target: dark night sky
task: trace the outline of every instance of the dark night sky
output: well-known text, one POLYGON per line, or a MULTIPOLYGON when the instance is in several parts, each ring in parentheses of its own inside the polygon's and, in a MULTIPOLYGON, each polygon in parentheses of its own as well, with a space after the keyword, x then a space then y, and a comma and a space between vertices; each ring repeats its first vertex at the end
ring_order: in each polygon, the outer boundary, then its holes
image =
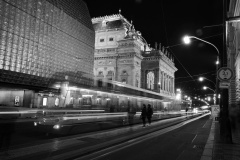
POLYGON ((214 89, 214 85, 208 81, 203 82, 193 81, 193 79, 196 79, 200 76, 195 76, 202 74, 207 78, 215 82, 216 66, 215 64, 217 53, 216 49, 210 45, 197 40, 194 40, 190 45, 182 45, 182 37, 187 34, 201 38, 213 44, 222 52, 223 44, 222 25, 222 1, 216 0, 84 0, 88 7, 91 17, 94 17, 117 14, 121 8, 121 14, 130 21, 132 20, 136 30, 140 31, 142 35, 153 48, 156 41, 164 46, 173 46, 168 50, 175 56, 175 64, 178 70, 175 74, 175 78, 176 88, 181 88, 185 94, 191 95, 198 94, 211 94, 212 90, 203 91, 201 86, 206 85, 214 89), (213 25, 221 25, 214 27, 203 27, 206 26, 211 26, 213 25))

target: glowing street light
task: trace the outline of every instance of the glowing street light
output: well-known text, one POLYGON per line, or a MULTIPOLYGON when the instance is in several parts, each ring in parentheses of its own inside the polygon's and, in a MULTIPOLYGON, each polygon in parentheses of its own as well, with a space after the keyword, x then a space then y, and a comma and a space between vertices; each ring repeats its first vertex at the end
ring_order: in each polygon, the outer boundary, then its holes
POLYGON ((215 90, 212 89, 212 88, 205 86, 203 86, 203 88, 204 90, 209 89, 213 91, 215 94, 215 90))
POLYGON ((202 41, 211 45, 217 50, 219 56, 219 51, 216 46, 209 42, 194 36, 185 36, 184 35, 183 40, 185 44, 188 44, 192 41, 190 39, 192 38, 202 41))
POLYGON ((199 77, 199 79, 198 80, 202 82, 203 80, 207 80, 211 82, 216 86, 215 82, 211 81, 213 80, 208 79, 205 77, 199 77))
MULTIPOLYGON (((194 36, 185 36, 183 39, 183 40, 185 44, 189 44, 191 41, 189 40, 193 38, 199 40, 205 43, 209 44, 215 48, 218 54, 217 56, 216 67, 216 71, 218 71, 219 60, 219 56, 220 54, 218 48, 213 44, 209 42, 194 36)), ((216 77, 216 84, 214 83, 216 88, 216 92, 218 92, 218 81, 216 77)))

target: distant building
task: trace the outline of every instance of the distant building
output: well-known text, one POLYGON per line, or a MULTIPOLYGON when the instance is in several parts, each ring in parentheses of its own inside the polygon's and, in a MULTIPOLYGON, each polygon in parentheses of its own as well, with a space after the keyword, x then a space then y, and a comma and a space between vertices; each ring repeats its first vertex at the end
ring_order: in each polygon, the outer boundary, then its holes
POLYGON ((167 98, 175 99, 175 89, 174 82, 175 78, 174 74, 177 69, 175 66, 172 55, 160 44, 156 44, 155 48, 151 48, 139 31, 135 30, 134 25, 120 14, 114 14, 114 15, 92 18, 92 21, 95 32, 94 74, 95 80, 95 85, 99 86, 112 87, 108 82, 120 82, 124 84, 132 86, 136 88, 140 88, 155 92, 167 98))
POLYGON ((88 9, 85 3, 81 0, 4 0, 0 0, 0 106, 40 107, 63 106, 71 101, 70 96, 67 89, 68 83, 89 86, 93 86, 93 81, 94 41, 94 33, 88 9), (60 89, 62 94, 59 97, 60 89))

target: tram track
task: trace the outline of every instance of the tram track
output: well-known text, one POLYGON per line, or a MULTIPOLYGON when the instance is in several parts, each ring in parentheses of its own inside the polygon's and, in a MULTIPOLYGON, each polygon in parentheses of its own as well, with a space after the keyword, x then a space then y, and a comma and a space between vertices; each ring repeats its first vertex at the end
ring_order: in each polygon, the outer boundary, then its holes
POLYGON ((96 150, 91 153, 74 159, 75 160, 96 160, 105 156, 113 153, 123 149, 137 144, 155 137, 166 133, 181 127, 191 122, 199 119, 208 115, 210 114, 204 114, 204 115, 180 122, 173 124, 169 124, 166 126, 162 126, 162 128, 161 129, 157 129, 153 131, 151 131, 142 135, 137 136, 127 139, 126 140, 116 144, 114 144, 105 148, 103 148, 97 151, 96 150))

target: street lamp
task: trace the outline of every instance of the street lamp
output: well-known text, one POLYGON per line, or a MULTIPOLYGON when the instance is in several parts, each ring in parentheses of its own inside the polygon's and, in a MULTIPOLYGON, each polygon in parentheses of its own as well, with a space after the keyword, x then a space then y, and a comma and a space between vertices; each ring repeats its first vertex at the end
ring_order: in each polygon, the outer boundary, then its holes
MULTIPOLYGON (((213 44, 209 42, 194 36, 185 36, 183 39, 183 40, 185 44, 189 44, 190 43, 192 38, 199 40, 208 44, 209 44, 215 48, 218 54, 217 56, 216 67, 216 73, 218 70, 219 60, 219 56, 220 54, 218 48, 213 44)), ((216 92, 218 93, 218 80, 216 76, 216 83, 214 83, 216 88, 216 92)))
POLYGON ((202 82, 203 80, 207 80, 213 83, 215 87, 216 85, 216 83, 209 79, 205 77, 199 77, 199 79, 198 80, 202 82))
POLYGON ((203 86, 203 88, 204 90, 209 89, 213 91, 215 94, 215 90, 212 89, 212 88, 205 86, 203 86))
POLYGON ((217 50, 219 56, 219 51, 217 47, 211 43, 209 42, 194 36, 184 36, 183 40, 185 44, 189 44, 191 42, 191 38, 193 38, 204 42, 211 45, 217 50))
MULTIPOLYGON (((214 93, 214 95, 216 95, 215 92, 216 94, 215 90, 213 90, 213 89, 206 86, 203 86, 204 91, 205 90, 208 89, 212 90, 214 93)), ((216 103, 216 97, 214 96, 213 100, 214 98, 214 106, 216 103)))

